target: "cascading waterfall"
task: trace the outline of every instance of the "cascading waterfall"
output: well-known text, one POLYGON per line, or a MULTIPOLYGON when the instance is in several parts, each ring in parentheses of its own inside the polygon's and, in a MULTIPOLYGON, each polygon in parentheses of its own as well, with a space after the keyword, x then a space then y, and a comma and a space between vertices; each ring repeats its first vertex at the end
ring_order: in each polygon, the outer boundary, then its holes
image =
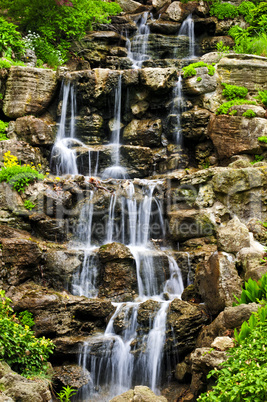
POLYGON ((183 22, 179 31, 178 36, 183 35, 187 35, 189 38, 189 54, 188 58, 194 58, 195 56, 195 42, 194 25, 194 21, 192 17, 192 14, 190 14, 183 22))
POLYGON ((133 62, 133 68, 141 68, 144 61, 148 60, 150 58, 147 54, 147 48, 150 31, 149 27, 147 24, 147 20, 150 12, 144 12, 141 16, 136 23, 137 28, 138 32, 132 40, 132 42, 128 39, 127 43, 128 55, 129 59, 133 62))
POLYGON ((181 75, 179 75, 177 83, 173 91, 173 105, 171 113, 174 119, 173 124, 173 134, 174 140, 177 145, 182 145, 182 134, 181 119, 181 115, 183 111, 183 107, 182 86, 182 79, 181 75))
MULTIPOLYGON (((79 364, 90 371, 90 382, 79 392, 77 401, 107 401, 112 397, 127 390, 136 384, 148 385, 154 392, 159 393, 160 380, 162 376, 167 314, 171 300, 182 297, 183 283, 181 272, 176 261, 168 250, 154 247, 154 240, 164 239, 165 233, 163 208, 160 199, 156 194, 156 190, 162 183, 156 180, 143 180, 138 183, 138 192, 133 182, 126 179, 126 171, 120 164, 120 140, 122 105, 122 76, 120 73, 115 93, 114 116, 111 131, 112 165, 103 172, 102 179, 123 179, 124 194, 115 191, 111 194, 106 225, 106 235, 103 243, 120 242, 128 246, 135 260, 138 296, 134 302, 116 303, 116 311, 110 319, 104 334, 91 336, 83 346, 79 358, 79 364), (140 306, 149 299, 158 304, 158 311, 150 321, 148 331, 140 336, 142 329, 137 317, 140 306), (122 330, 118 333, 115 323, 120 320, 122 330), (165 263, 155 263, 160 258, 165 259, 165 263), (158 229, 156 235, 153 229, 155 223, 158 229)), ((98 174, 98 155, 94 170, 91 161, 91 150, 75 137, 75 94, 73 88, 69 82, 64 85, 61 119, 56 141, 52 154, 57 174, 78 174, 74 144, 87 148, 89 164, 88 169, 89 176, 98 174)), ((97 297, 99 277, 97 255, 98 245, 92 243, 94 210, 93 203, 94 192, 91 191, 86 204, 81 208, 78 238, 79 246, 84 252, 83 264, 80 271, 73 276, 72 293, 89 297, 97 297)), ((148 13, 144 13, 138 23, 138 34, 133 40, 128 52, 133 62, 133 68, 140 68, 148 57, 146 53, 149 30, 147 25, 148 13)), ((181 145, 181 129, 180 118, 182 107, 181 77, 179 76, 174 96, 174 106, 172 112, 176 117, 175 143, 181 145)), ((194 24, 191 14, 182 26, 179 34, 189 35, 189 56, 194 56, 194 24)))

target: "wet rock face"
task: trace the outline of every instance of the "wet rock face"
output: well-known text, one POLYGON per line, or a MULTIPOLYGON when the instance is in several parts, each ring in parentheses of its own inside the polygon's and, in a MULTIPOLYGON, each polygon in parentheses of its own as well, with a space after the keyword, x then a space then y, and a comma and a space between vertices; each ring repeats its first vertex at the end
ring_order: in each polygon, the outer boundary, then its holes
POLYGON ((3 110, 6 116, 13 118, 21 117, 27 114, 41 114, 51 101, 55 93, 57 87, 56 72, 48 69, 40 69, 32 67, 24 67, 16 66, 10 68, 10 72, 7 80, 5 96, 3 104, 3 110))
POLYGON ((112 243, 100 247, 98 255, 101 263, 100 273, 101 279, 101 284, 99 288, 99 297, 106 297, 116 301, 126 301, 133 300, 137 291, 137 282, 135 266, 133 257, 129 250, 125 245, 118 243, 112 243))
POLYGON ((130 124, 124 129, 123 134, 123 140, 130 145, 136 145, 153 147, 160 146, 161 144, 162 124, 160 119, 155 120, 132 120, 130 124))
POLYGON ((234 298, 233 294, 240 298, 241 292, 241 280, 238 274, 233 261, 233 257, 230 255, 226 255, 222 253, 215 252, 209 259, 207 265, 203 266, 197 271, 195 280, 197 285, 198 291, 211 314, 217 314, 226 307, 231 306, 235 299, 234 298))
POLYGON ((19 139, 24 141, 34 146, 53 145, 55 140, 56 134, 56 124, 53 122, 48 122, 43 119, 39 119, 32 116, 26 116, 17 119, 15 125, 15 131, 19 139))

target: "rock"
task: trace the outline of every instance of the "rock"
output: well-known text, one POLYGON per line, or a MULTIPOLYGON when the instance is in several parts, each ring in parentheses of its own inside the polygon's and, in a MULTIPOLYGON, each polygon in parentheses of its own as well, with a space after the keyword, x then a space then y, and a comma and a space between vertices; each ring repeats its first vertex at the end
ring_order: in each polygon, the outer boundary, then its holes
POLYGON ((119 0, 116 2, 120 5, 124 12, 125 12, 128 14, 135 14, 140 13, 147 10, 147 7, 146 7, 138 2, 133 0, 119 0))
POLYGON ((209 121, 211 116, 210 112, 205 109, 201 109, 196 107, 188 111, 182 113, 181 120, 181 124, 183 131, 183 136, 188 139, 199 142, 204 139, 207 135, 207 129, 209 121))
POLYGON ((38 402, 47 402, 51 401, 51 394, 49 390, 49 382, 44 380, 38 379, 38 381, 30 380, 11 371, 4 375, 0 380, 0 385, 1 389, 8 398, 2 400, 5 402, 16 401, 27 402, 31 401, 38 402))
POLYGON ((232 106, 228 111, 228 115, 231 111, 235 110, 236 112, 235 116, 242 116, 247 110, 251 110, 257 115, 254 117, 265 118, 266 111, 265 110, 263 107, 254 105, 234 105, 236 106, 232 106))
POLYGON ((203 53, 213 52, 217 50, 217 44, 221 42, 223 42, 223 45, 230 48, 231 49, 234 47, 235 43, 233 39, 229 36, 216 36, 212 37, 210 36, 206 36, 201 40, 199 45, 203 53))
POLYGON ((252 312, 256 312, 260 306, 254 302, 249 304, 243 304, 233 307, 228 307, 223 311, 219 314, 213 322, 202 329, 198 337, 196 346, 201 348, 202 347, 210 347, 214 339, 219 336, 233 335, 233 330, 240 327, 244 321, 248 320, 252 312))
POLYGON ((48 166, 48 162, 44 160, 39 149, 31 146, 27 143, 23 141, 17 141, 13 139, 6 141, 0 141, 0 166, 3 167, 3 157, 4 153, 10 151, 12 155, 17 156, 19 161, 23 164, 29 164, 33 163, 37 165, 38 164, 42 164, 42 168, 48 166))
POLYGON ((111 243, 100 247, 99 252, 99 257, 101 265, 100 269, 101 283, 99 290, 99 297, 103 297, 112 298, 112 300, 121 301, 126 301, 133 300, 137 290, 137 284, 136 271, 133 257, 129 249, 125 245, 118 243, 111 243))
POLYGON ((154 9, 158 10, 164 6, 169 5, 171 2, 171 0, 152 0, 152 4, 153 8, 156 8, 154 9))
POLYGON ((145 146, 153 147, 160 146, 161 142, 162 127, 162 123, 160 119, 154 120, 132 120, 130 124, 124 129, 123 134, 123 139, 127 144, 132 145, 137 145, 147 147, 145 146))
POLYGON ((208 321, 208 317, 203 306, 192 304, 175 298, 170 305, 167 316, 167 329, 168 339, 165 348, 170 355, 177 353, 179 356, 179 360, 194 349, 197 335, 202 327, 208 321))
POLYGON ((217 229, 217 233, 218 249, 230 253, 236 253, 244 247, 250 247, 250 239, 249 232, 246 226, 240 222, 236 216, 225 225, 227 226, 222 226, 217 229))
POLYGON ((146 101, 139 101, 141 102, 136 103, 131 106, 131 110, 134 116, 138 117, 140 118, 146 111, 149 107, 149 103, 146 101))
POLYGON ((149 21, 147 25, 149 26, 151 34, 152 33, 156 33, 168 35, 172 35, 177 34, 180 28, 181 24, 176 22, 170 21, 166 21, 160 18, 156 20, 149 21))
POLYGON ((184 361, 180 363, 179 362, 176 366, 175 373, 175 378, 180 382, 185 383, 188 378, 190 378, 191 370, 189 364, 188 364, 184 361))
POLYGON ((17 119, 15 123, 15 131, 19 140, 23 140, 33 146, 53 145, 56 135, 57 128, 55 123, 46 121, 44 119, 36 118, 33 116, 26 116, 17 119))
POLYGON ((62 366, 53 366, 53 377, 52 382, 56 385, 57 389, 62 389, 62 387, 69 386, 78 389, 87 384, 90 380, 90 374, 87 369, 84 369, 83 367, 73 364, 65 364, 62 366))
POLYGON ((153 393, 147 386, 135 386, 134 390, 129 390, 120 395, 115 397, 110 400, 110 402, 129 402, 133 401, 144 402, 167 402, 167 399, 163 396, 158 396, 153 393))
POLYGON ((208 129, 208 134, 212 141, 220 159, 224 159, 229 158, 233 155, 246 152, 256 154, 260 152, 260 145, 258 141, 258 136, 267 135, 267 128, 266 119, 260 118, 247 119, 247 118, 240 116, 234 116, 218 115, 211 118, 208 129))
POLYGON ((216 337, 213 342, 212 341, 211 347, 221 351, 224 351, 234 347, 234 343, 233 339, 228 336, 223 336, 225 337, 216 337))
POLYGON ((196 68, 197 73, 196 76, 191 77, 184 79, 183 80, 183 91, 185 94, 192 95, 199 95, 212 92, 216 90, 217 84, 217 79, 215 73, 214 75, 210 75, 209 76, 207 67, 200 67, 196 68))
POLYGON ((186 19, 186 18, 193 10, 197 8, 197 2, 191 2, 188 4, 183 4, 182 2, 178 1, 173 1, 168 7, 166 10, 166 14, 167 18, 173 21, 177 22, 181 22, 186 19))
POLYGON ((230 306, 235 300, 233 294, 240 298, 241 293, 241 280, 239 277, 232 257, 222 253, 215 252, 210 257, 207 264, 199 268, 200 269, 196 272, 195 285, 205 304, 212 315, 217 314, 227 306, 230 306))
POLYGON ((21 117, 27 114, 41 114, 45 109, 54 96, 57 87, 56 72, 52 70, 30 67, 12 66, 7 80, 5 97, 3 103, 3 110, 6 116, 10 118, 16 118, 21 117))
POLYGON ((217 66, 217 72, 220 78, 221 82, 234 85, 243 86, 248 88, 250 94, 257 94, 258 88, 262 88, 260 89, 263 90, 267 89, 266 77, 267 65, 267 61, 265 57, 253 55, 239 54, 230 54, 224 56, 220 61, 217 66))
POLYGON ((177 76, 176 68, 142 68, 140 71, 140 79, 142 84, 147 87, 154 92, 164 92, 168 91, 173 88, 175 84, 175 80, 177 76))

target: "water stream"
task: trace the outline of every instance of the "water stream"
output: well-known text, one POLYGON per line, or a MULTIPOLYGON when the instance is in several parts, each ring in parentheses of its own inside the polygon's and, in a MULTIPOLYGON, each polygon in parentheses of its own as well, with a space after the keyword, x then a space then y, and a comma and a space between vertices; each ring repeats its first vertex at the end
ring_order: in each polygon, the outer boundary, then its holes
MULTIPOLYGON (((183 283, 181 271, 170 250, 154 245, 154 241, 160 239, 162 243, 165 237, 164 214, 161 199, 158 195, 158 190, 163 184, 158 180, 140 180, 137 185, 127 179, 127 172, 120 164, 120 140, 122 105, 122 77, 120 73, 115 94, 115 99, 111 132, 112 160, 111 166, 105 169, 101 179, 120 179, 118 189, 111 194, 107 215, 105 231, 105 238, 101 244, 93 243, 93 229, 94 207, 93 203, 94 191, 89 192, 88 200, 81 209, 79 223, 80 230, 77 237, 78 247, 84 251, 82 268, 73 275, 72 294, 83 295, 91 298, 98 296, 99 265, 97 255, 99 245, 114 242, 120 242, 127 246, 132 254, 135 262, 138 295, 135 301, 120 303, 114 303, 116 310, 109 322, 104 333, 91 336, 80 350, 79 364, 90 371, 90 380, 88 385, 83 387, 75 400, 79 401, 107 401, 137 384, 147 385, 158 394, 164 367, 163 360, 166 337, 166 323, 169 306, 173 299, 180 298, 183 291, 183 283), (156 313, 149 320, 149 324, 145 332, 138 318, 139 310, 147 301, 155 303, 156 313), (117 322, 119 320, 121 329, 119 332, 117 322), (120 192, 123 181, 124 193, 120 192)), ((89 176, 98 174, 98 153, 94 168, 91 159, 91 149, 75 138, 75 121, 76 109, 75 92, 73 86, 68 82, 63 85, 63 97, 61 115, 56 141, 52 151, 52 166, 57 175, 79 173, 76 158, 75 145, 87 149, 89 162, 88 171, 89 176)), ((134 68, 141 68, 143 61, 148 59, 147 52, 147 44, 149 29, 147 25, 148 13, 144 13, 137 22, 138 32, 133 41, 134 53, 129 46, 129 55, 132 59, 134 68)), ((181 77, 179 77, 174 95, 175 100, 172 113, 176 115, 176 125, 175 144, 181 144, 181 131, 180 116, 182 109, 181 77)), ((194 30, 192 16, 188 16, 179 33, 188 35, 190 39, 189 55, 194 56, 194 30)))

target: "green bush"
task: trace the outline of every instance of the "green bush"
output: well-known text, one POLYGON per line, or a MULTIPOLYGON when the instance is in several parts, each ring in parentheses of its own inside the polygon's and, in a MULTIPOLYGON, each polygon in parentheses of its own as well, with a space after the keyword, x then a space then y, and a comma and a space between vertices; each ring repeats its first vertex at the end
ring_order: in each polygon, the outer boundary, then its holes
POLYGON ((0 141, 6 140, 8 139, 6 135, 6 128, 8 127, 9 123, 3 122, 1 119, 0 121, 0 141))
POLYGON ((3 17, 0 17, 0 53, 1 57, 12 57, 14 53, 17 57, 18 56, 23 53, 24 47, 24 43, 22 39, 21 34, 17 31, 17 27, 12 23, 7 22, 3 17))
POLYGON ((2 168, 0 172, 0 182, 6 181, 8 183, 16 190, 19 192, 24 192, 24 191, 26 187, 30 183, 32 183, 37 180, 41 180, 45 177, 36 170, 28 166, 24 166, 18 165, 10 167, 6 168, 2 168))
POLYGON ((196 68, 203 67, 207 67, 209 76, 210 75, 213 76, 215 72, 215 67, 212 65, 208 65, 208 64, 201 61, 199 62, 198 62, 190 64, 189 65, 182 68, 184 78, 186 78, 194 76, 197 74, 196 68))
POLYGON ((246 21, 249 22, 251 18, 251 12, 254 8, 255 10, 255 4, 251 1, 242 1, 242 3, 237 7, 238 13, 244 16, 246 21))
POLYGON ((5 69, 9 69, 12 66, 26 66, 24 65, 26 64, 21 61, 15 61, 10 58, 6 57, 4 59, 0 59, 0 69, 5 68, 5 69))
POLYGON ((227 114, 229 109, 233 106, 241 105, 243 104, 252 105, 256 105, 256 102, 254 101, 250 101, 242 99, 235 99, 224 103, 217 109, 216 114, 227 114))
POLYGON ((220 365, 220 369, 211 371, 206 378, 216 378, 216 384, 211 391, 201 395, 196 401, 201 402, 244 402, 242 401, 265 402, 267 399, 267 390, 266 386, 267 376, 266 364, 267 366, 266 350, 267 328, 267 308, 266 306, 259 309, 257 313, 253 313, 248 322, 244 322, 239 333, 235 330, 235 336, 238 343, 235 347, 230 350, 228 360, 220 365))
POLYGON ((252 110, 251 109, 247 109, 242 115, 244 117, 248 118, 252 118, 256 117, 256 113, 252 110))
POLYGON ((37 205, 33 203, 29 200, 25 200, 24 203, 24 207, 29 210, 31 210, 37 205))
POLYGON ((222 85, 224 88, 222 92, 222 94, 225 98, 229 100, 237 98, 244 98, 247 96, 248 90, 246 87, 239 86, 227 84, 228 83, 222 83, 222 85))
MULTIPOLYGON (((41 338, 36 338, 33 331, 31 331, 29 325, 25 325, 20 322, 26 319, 21 315, 19 316, 23 318, 17 318, 11 307, 11 300, 5 296, 5 292, 0 289, 0 358, 9 364, 11 368, 20 374, 27 376, 44 372, 46 369, 46 363, 54 347, 53 343, 49 339, 41 338)), ((24 317, 28 316, 27 321, 29 321, 29 314, 24 313, 24 317)))
POLYGON ((263 90, 265 91, 258 91, 258 96, 255 98, 257 99, 266 106, 267 106, 267 90, 263 90))
POLYGON ((240 299, 235 296, 234 296, 237 302, 238 303, 234 303, 234 305, 246 304, 254 302, 258 302, 262 300, 266 300, 267 298, 267 274, 264 274, 258 281, 254 281, 250 277, 246 283, 245 281, 245 287, 242 291, 240 299))
POLYGON ((231 4, 227 3, 222 3, 219 1, 215 1, 211 4, 210 9, 210 15, 214 15, 215 16, 219 19, 234 18, 238 16, 238 11, 237 7, 231 4))
POLYGON ((258 141, 265 143, 267 143, 267 136, 260 136, 262 137, 258 137, 258 141))

